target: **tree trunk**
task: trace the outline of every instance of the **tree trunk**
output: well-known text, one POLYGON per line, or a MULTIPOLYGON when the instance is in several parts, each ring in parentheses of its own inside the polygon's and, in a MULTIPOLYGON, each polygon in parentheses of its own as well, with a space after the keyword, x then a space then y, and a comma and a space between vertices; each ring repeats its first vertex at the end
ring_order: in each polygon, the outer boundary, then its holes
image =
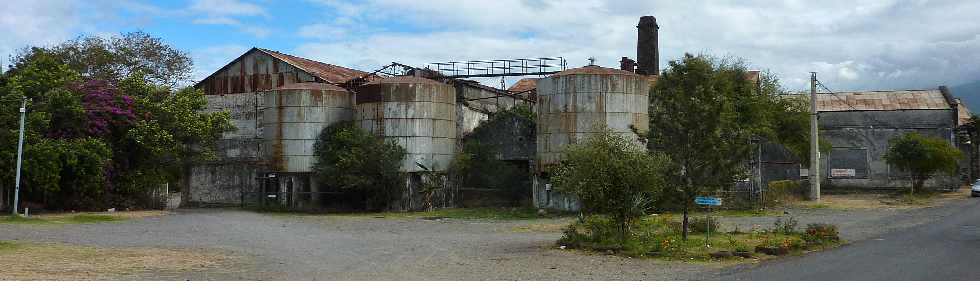
POLYGON ((686 241, 688 238, 689 227, 688 218, 688 205, 690 205, 686 203, 685 202, 683 211, 682 230, 682 239, 686 241))

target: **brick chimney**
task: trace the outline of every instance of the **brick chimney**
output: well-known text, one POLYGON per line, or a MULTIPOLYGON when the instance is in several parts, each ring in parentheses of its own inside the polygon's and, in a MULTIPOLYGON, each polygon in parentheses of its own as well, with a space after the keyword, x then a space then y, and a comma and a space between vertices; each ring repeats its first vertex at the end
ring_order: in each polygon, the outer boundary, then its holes
POLYGON ((620 62, 620 69, 623 70, 631 72, 635 72, 635 70, 636 62, 633 60, 627 57, 622 57, 622 58, 620 62))
POLYGON ((637 63, 638 69, 635 73, 647 75, 659 75, 659 58, 658 31, 659 27, 654 16, 641 16, 638 26, 637 57, 637 63))

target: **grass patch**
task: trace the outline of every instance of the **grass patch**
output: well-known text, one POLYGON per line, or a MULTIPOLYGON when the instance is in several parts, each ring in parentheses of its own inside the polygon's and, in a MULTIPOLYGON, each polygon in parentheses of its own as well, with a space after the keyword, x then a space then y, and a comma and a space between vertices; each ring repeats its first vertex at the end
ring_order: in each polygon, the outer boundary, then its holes
POLYGON ((109 215, 85 214, 82 214, 69 217, 64 221, 71 223, 96 223, 107 222, 120 221, 125 219, 116 217, 109 215))
POLYGON ((757 230, 748 233, 734 232, 723 233, 712 232, 710 236, 702 232, 694 232, 689 235, 687 240, 682 239, 681 230, 675 220, 669 216, 646 217, 635 221, 624 242, 621 238, 617 226, 607 218, 599 216, 590 216, 563 229, 563 236, 557 243, 564 248, 568 248, 633 257, 645 257, 669 260, 700 261, 727 261, 744 259, 767 258, 777 255, 794 254, 810 250, 819 250, 834 247, 840 243, 836 227, 828 225, 807 226, 806 231, 801 232, 793 226, 781 228, 779 224, 768 230, 757 230))
POLYGON ((19 244, 13 242, 7 241, 0 241, 0 253, 4 252, 5 251, 10 251, 18 248, 19 244))
POLYGON ((200 250, 145 248, 108 248, 45 243, 17 243, 0 241, 0 265, 0 280, 139 280, 146 279, 143 274, 174 273, 197 271, 204 269, 219 267, 231 258, 224 255, 200 250))
POLYGON ((80 224, 99 223, 123 221, 131 217, 140 217, 132 214, 118 213, 82 213, 78 214, 61 214, 39 215, 34 215, 29 217, 5 215, 0 217, 0 224, 80 224))

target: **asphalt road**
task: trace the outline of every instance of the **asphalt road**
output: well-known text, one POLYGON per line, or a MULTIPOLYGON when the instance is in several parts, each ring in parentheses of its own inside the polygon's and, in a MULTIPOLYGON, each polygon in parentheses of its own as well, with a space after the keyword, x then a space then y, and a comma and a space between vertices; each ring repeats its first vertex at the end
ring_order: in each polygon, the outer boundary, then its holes
POLYGON ((738 268, 721 274, 719 280, 887 280, 891 281, 910 280, 980 280, 980 200, 973 199, 957 202, 942 208, 953 212, 937 211, 942 217, 925 224, 876 236, 836 249, 783 259, 746 268, 738 268))

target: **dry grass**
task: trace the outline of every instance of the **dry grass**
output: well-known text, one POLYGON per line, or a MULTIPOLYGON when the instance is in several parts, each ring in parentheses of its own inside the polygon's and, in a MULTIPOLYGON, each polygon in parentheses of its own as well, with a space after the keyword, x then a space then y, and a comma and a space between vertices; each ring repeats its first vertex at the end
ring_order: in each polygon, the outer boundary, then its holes
POLYGON ((845 210, 852 209, 912 209, 928 207, 944 204, 952 200, 956 200, 968 198, 970 193, 969 188, 961 188, 960 190, 953 192, 925 194, 918 194, 911 197, 903 193, 866 193, 844 194, 822 195, 820 202, 806 201, 791 202, 791 206, 810 208, 822 208, 841 209, 845 210))
POLYGON ((171 214, 173 212, 156 210, 149 210, 145 211, 128 211, 106 212, 79 212, 67 213, 45 214, 31 216, 42 219, 49 220, 61 220, 80 215, 100 215, 109 216, 119 220, 132 219, 136 219, 163 216, 171 214))
POLYGON ((103 248, 57 244, 29 244, 3 242, 0 252, 0 274, 0 280, 103 280, 122 279, 137 280, 140 274, 164 272, 190 272, 215 267, 229 259, 223 255, 195 250, 177 250, 153 248, 103 248))

